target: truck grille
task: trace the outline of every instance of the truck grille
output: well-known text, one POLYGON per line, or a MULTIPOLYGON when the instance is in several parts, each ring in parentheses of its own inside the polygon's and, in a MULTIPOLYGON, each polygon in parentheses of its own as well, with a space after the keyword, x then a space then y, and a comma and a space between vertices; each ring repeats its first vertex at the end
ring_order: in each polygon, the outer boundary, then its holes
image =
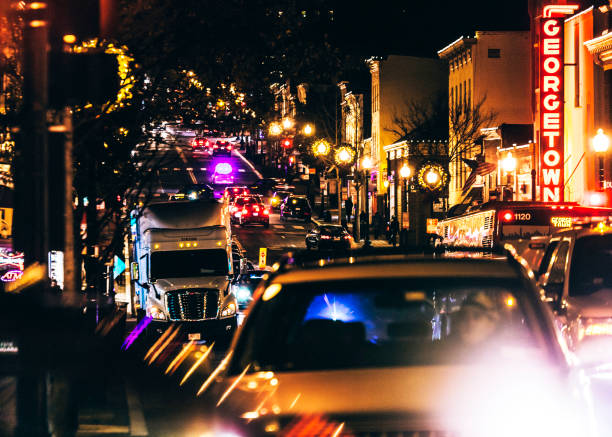
POLYGON ((174 321, 195 321, 207 319, 216 318, 218 313, 219 303, 219 290, 193 289, 181 290, 166 292, 166 303, 170 319, 174 321))

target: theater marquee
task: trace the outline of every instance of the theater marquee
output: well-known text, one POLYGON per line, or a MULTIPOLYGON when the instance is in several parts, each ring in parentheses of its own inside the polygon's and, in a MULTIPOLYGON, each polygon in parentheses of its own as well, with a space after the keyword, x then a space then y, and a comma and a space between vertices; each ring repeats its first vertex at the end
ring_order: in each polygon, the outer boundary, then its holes
POLYGON ((564 73, 564 50, 563 45, 564 17, 574 13, 579 5, 549 5, 544 7, 540 27, 540 136, 539 140, 540 148, 540 200, 547 202, 562 202, 564 198, 564 113, 563 85, 564 73))

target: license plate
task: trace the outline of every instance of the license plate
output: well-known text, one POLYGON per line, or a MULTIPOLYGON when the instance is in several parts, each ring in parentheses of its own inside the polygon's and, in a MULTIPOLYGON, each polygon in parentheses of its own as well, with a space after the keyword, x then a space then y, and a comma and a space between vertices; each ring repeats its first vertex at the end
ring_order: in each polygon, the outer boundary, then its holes
POLYGON ((256 213, 253 213, 253 216, 257 216, 260 214, 256 213))
POLYGON ((192 333, 188 334, 188 340, 201 340, 201 334, 199 333, 192 333))

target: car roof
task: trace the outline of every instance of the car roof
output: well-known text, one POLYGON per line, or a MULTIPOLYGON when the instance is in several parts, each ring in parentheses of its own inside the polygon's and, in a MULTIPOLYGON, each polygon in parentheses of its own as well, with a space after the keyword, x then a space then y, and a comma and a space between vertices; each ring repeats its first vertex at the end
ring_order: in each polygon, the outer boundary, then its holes
POLYGON ((505 280, 516 280, 520 278, 519 270, 505 259, 444 258, 426 257, 419 255, 407 255, 401 256, 392 255, 365 258, 343 261, 334 260, 330 262, 322 258, 316 263, 284 272, 275 277, 273 282, 283 284, 310 282, 315 278, 319 281, 347 280, 345 278, 358 279, 401 278, 407 277, 418 278, 439 278, 443 279, 470 278, 505 280))

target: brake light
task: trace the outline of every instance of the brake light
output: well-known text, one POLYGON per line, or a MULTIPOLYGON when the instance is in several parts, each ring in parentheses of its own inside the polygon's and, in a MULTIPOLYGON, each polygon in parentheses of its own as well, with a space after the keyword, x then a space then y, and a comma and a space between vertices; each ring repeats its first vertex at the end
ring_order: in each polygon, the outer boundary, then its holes
POLYGON ((244 209, 243 207, 242 212, 243 215, 248 213, 248 211, 245 207, 244 209))
POLYGON ((265 214, 263 215, 269 215, 269 210, 268 209, 264 209, 263 213, 265 214))
POLYGON ((342 237, 346 240, 349 240, 351 238, 350 235, 346 235, 342 237))
POLYGON ((331 237, 326 235, 321 235, 321 239, 325 239, 326 240, 331 239, 331 237))
POLYGON ((243 193, 245 195, 249 194, 248 190, 244 190, 243 193))
POLYGON ((512 211, 503 211, 499 213, 501 218, 504 222, 510 222, 514 220, 514 215, 512 211))

